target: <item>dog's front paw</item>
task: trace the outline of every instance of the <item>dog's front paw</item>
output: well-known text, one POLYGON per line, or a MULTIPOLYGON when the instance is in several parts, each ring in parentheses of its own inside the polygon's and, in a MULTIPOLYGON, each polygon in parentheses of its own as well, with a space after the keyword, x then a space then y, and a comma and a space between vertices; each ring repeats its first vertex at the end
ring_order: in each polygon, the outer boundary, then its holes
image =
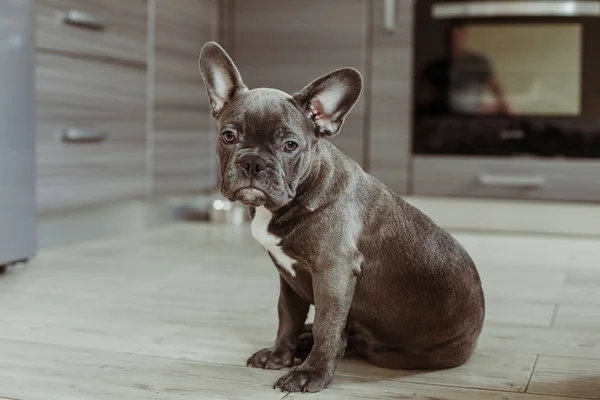
POLYGON ((318 392, 329 385, 333 378, 333 371, 325 370, 317 370, 301 366, 293 369, 281 377, 274 385, 274 389, 280 389, 287 392, 318 392))
POLYGON ((257 352, 247 360, 247 366, 258 368, 278 370, 284 368, 294 366, 294 355, 292 351, 273 348, 266 348, 257 352))

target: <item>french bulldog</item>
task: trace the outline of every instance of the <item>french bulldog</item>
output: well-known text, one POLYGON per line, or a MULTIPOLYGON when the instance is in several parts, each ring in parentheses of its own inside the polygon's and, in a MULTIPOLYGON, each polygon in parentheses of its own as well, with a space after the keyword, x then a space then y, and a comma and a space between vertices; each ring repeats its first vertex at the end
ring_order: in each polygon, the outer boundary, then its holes
POLYGON ((230 57, 217 43, 209 42, 202 48, 199 65, 218 130, 217 154, 220 166, 222 195, 249 206, 252 234, 268 253, 279 273, 278 328, 273 346, 259 351, 247 360, 250 367, 274 369, 291 368, 273 386, 289 392, 317 392, 331 384, 337 364, 345 353, 360 357, 377 366, 394 369, 441 369, 459 366, 467 361, 474 351, 483 325, 485 310, 484 297, 478 272, 468 253, 453 237, 338 150, 328 139, 339 133, 345 119, 363 90, 360 72, 350 68, 339 69, 317 79, 293 95, 271 88, 248 89, 230 57), (314 324, 305 325, 311 304, 315 307, 314 324))

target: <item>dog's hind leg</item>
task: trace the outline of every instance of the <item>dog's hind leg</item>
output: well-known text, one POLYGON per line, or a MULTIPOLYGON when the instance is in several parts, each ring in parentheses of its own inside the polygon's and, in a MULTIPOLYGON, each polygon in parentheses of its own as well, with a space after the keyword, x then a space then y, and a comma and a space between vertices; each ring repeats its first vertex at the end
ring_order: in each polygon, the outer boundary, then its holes
POLYGON ((417 352, 413 352, 402 349, 373 349, 365 354, 368 360, 374 365, 382 368, 416 370, 443 369, 451 368, 459 366, 465 363, 471 357, 476 345, 471 339, 461 339, 436 346, 433 348, 417 352))
POLYGON ((298 343, 296 349, 295 357, 296 357, 302 360, 306 359, 312 348, 314 344, 314 339, 312 331, 313 325, 314 324, 310 323, 305 325, 299 336, 298 343))

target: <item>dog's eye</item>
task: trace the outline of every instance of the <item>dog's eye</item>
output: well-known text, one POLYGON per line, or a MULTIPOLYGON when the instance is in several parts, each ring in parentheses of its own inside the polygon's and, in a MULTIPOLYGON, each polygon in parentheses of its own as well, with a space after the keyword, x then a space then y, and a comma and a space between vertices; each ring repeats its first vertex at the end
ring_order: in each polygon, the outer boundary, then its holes
POLYGON ((286 141, 282 149, 284 151, 290 153, 297 149, 299 144, 293 141, 286 141))
POLYGON ((234 132, 230 131, 226 131, 222 133, 222 139, 224 143, 229 144, 233 144, 236 140, 236 136, 234 132))

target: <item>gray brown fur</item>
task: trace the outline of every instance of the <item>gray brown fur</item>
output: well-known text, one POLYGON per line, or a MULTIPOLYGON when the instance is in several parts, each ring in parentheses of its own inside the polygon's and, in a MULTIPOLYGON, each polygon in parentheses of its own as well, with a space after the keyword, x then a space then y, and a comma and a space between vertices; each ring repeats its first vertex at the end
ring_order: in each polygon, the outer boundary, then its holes
POLYGON ((239 200, 252 207, 264 206, 274 214, 268 232, 282 238, 280 245, 286 254, 296 260, 294 277, 278 266, 280 273, 279 326, 274 345, 255 354, 247 360, 250 366, 271 369, 294 367, 276 382, 275 387, 285 391, 319 391, 332 381, 337 363, 346 351, 365 358, 377 366, 399 369, 435 369, 455 367, 465 363, 474 351, 484 320, 484 297, 478 273, 469 255, 457 241, 416 208, 407 203, 332 145, 326 138, 337 133, 361 91, 361 76, 353 69, 337 70, 314 82, 294 96, 272 89, 246 89, 233 63, 217 43, 208 43, 203 50, 199 64, 211 97, 216 72, 228 77, 226 90, 214 110, 220 130, 234 129, 238 143, 231 145, 219 140, 218 151, 222 178, 221 193, 233 200, 239 200), (330 125, 323 126, 308 110, 316 95, 341 82, 345 85, 330 125), (315 317, 306 358, 301 365, 293 367, 301 333, 306 340, 305 323, 310 304, 315 306, 315 317), (299 143, 298 150, 291 155, 280 150, 282 142, 291 138, 299 143))

